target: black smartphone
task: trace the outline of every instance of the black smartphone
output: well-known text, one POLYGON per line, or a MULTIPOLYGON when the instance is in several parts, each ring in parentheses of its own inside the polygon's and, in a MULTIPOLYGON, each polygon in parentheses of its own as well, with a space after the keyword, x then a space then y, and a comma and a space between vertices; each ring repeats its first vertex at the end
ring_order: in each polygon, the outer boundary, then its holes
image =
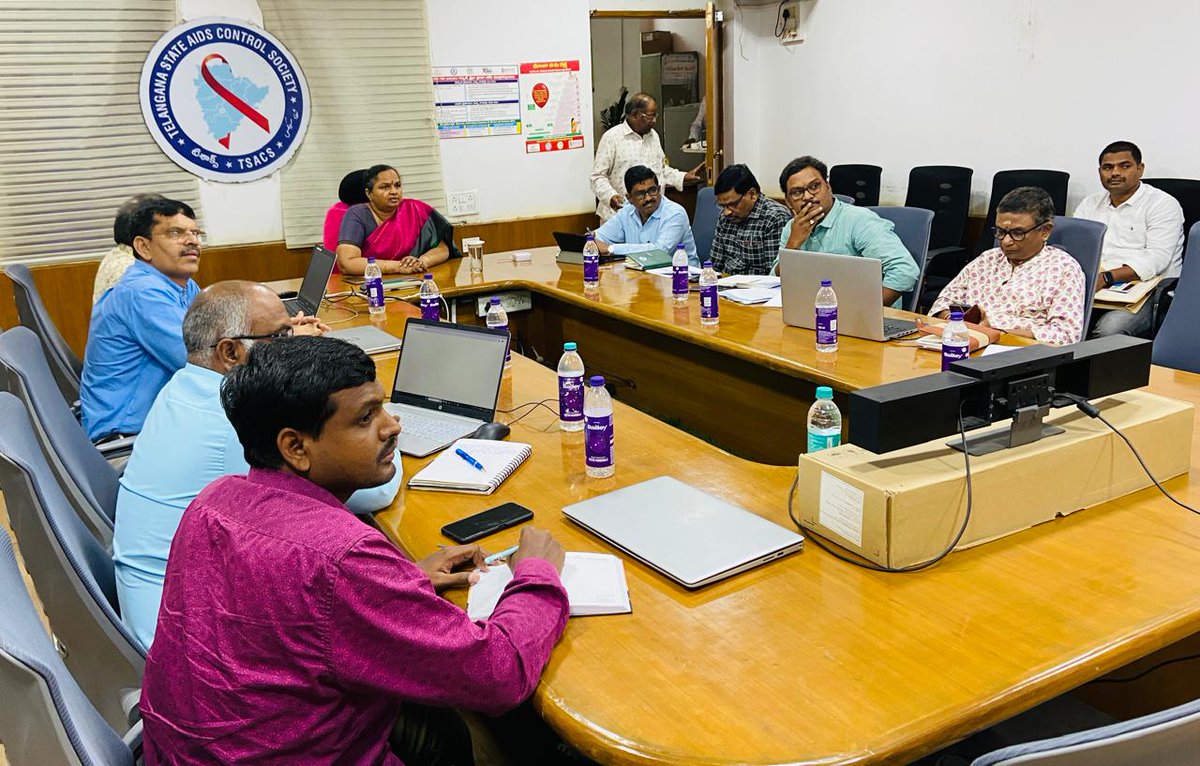
POLYGON ((517 503, 509 502, 445 525, 441 530, 442 534, 459 543, 471 542, 501 530, 520 524, 533 518, 533 512, 517 503))

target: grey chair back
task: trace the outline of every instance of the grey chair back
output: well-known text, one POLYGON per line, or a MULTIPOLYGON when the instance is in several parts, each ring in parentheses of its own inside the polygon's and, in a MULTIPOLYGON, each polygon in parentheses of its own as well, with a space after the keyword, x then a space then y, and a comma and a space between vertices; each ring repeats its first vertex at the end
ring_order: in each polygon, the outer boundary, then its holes
POLYGON ((146 654, 118 615, 113 558, 93 536, 71 508, 36 441, 24 404, 11 394, 0 392, 0 486, 15 536, 55 634, 59 637, 66 666, 103 717, 118 731, 127 725, 126 708, 130 696, 140 688, 146 654))
POLYGON ((0 380, 5 390, 17 396, 25 404, 44 454, 73 507, 96 537, 109 549, 112 542, 118 481, 117 473, 91 442, 58 393, 38 338, 27 328, 19 327, 0 335, 0 380))
POLYGON ((1196 329, 1200 324, 1200 223, 1196 223, 1191 229, 1181 275, 1174 289, 1175 297, 1162 325, 1154 339, 1153 354, 1153 363, 1181 370, 1200 373, 1200 336, 1196 329))
POLYGON ((78 763, 88 766, 132 766, 135 758, 130 748, 90 702, 57 653, 28 594, 8 534, 0 528, 0 700, 0 736, 9 762, 19 764, 78 763))
POLYGON ((918 280, 913 290, 903 295, 902 305, 905 310, 912 311, 916 310, 916 303, 921 293, 934 213, 927 209, 911 207, 886 206, 869 208, 874 212, 893 223, 895 232, 913 257, 918 269, 918 280))
POLYGON ((856 203, 854 198, 848 195, 835 193, 833 196, 839 200, 849 205, 855 205, 856 203))
POLYGON ((981 756, 972 761, 972 766, 1130 766, 1136 764, 1152 764, 1156 766, 1193 766, 1200 754, 1200 699, 1179 706, 1135 719, 1058 737, 1003 748, 981 756))
POLYGON ((712 244, 720 213, 716 204, 714 188, 709 185, 698 190, 692 225, 692 233, 696 244, 697 256, 701 263, 711 257, 712 244))
POLYGON ((1054 217, 1054 228, 1047 242, 1066 251, 1078 261, 1083 270, 1085 278, 1085 290, 1083 328, 1083 337, 1087 339, 1092 311, 1092 293, 1099 271, 1102 249, 1107 226, 1099 222, 1077 218, 1070 218, 1059 215, 1054 217))
POLYGON ((882 167, 868 164, 842 164, 829 167, 829 183, 836 196, 850 198, 850 204, 866 207, 879 205, 882 167))
POLYGON ((20 263, 4 267, 4 273, 13 281, 15 298, 20 324, 34 331, 42 342, 57 384, 66 402, 71 405, 78 400, 82 373, 82 362, 69 346, 51 319, 48 313, 28 267, 20 263))

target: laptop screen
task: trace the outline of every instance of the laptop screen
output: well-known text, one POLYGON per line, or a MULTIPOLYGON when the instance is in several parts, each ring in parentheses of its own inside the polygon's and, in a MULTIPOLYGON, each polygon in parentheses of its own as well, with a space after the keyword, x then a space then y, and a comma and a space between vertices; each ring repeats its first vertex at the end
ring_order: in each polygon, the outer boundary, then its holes
POLYGON ((492 421, 494 416, 508 342, 508 332, 470 326, 411 319, 406 322, 402 348, 391 398, 393 403, 406 404, 492 421))
POLYGON ((301 285, 297 301, 298 305, 307 313, 314 313, 323 298, 336 258, 335 254, 318 245, 313 250, 305 277, 301 285))

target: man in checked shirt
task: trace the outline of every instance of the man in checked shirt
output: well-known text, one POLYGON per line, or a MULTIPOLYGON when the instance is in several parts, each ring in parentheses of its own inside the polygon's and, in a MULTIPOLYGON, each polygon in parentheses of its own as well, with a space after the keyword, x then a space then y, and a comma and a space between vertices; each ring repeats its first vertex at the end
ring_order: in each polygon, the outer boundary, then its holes
POLYGON ((784 206, 766 197, 754 175, 745 164, 736 164, 725 168, 717 178, 714 188, 716 202, 721 211, 711 249, 711 258, 716 271, 732 274, 766 275, 770 273, 779 250, 780 232, 793 215, 784 206))

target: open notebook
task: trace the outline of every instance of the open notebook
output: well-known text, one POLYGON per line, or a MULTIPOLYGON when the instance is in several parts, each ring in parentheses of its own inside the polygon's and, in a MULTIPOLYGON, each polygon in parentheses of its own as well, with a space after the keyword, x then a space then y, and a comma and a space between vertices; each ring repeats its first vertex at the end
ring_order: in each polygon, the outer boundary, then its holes
MULTIPOLYGON (((581 552, 567 552, 561 578, 568 594, 571 616, 582 616, 629 613, 631 609, 623 562, 619 557, 609 554, 581 552)), ((486 619, 491 616, 505 588, 512 579, 512 572, 506 564, 494 564, 469 590, 467 611, 472 620, 486 619)))
POLYGON ((460 439, 449 446, 424 468, 411 478, 408 483, 409 488, 490 494, 531 455, 532 448, 529 444, 492 440, 460 439), (485 470, 477 469, 458 454, 456 450, 462 450, 480 463, 485 470))

